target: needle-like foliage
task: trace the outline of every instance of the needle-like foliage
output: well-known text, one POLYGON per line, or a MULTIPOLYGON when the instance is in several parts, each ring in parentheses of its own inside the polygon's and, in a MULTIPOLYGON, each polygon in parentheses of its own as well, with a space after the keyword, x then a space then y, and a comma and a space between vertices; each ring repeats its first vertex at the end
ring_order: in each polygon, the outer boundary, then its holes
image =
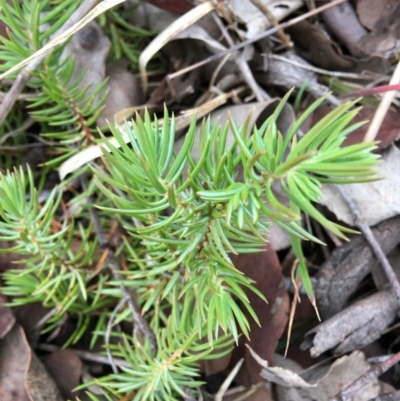
MULTIPOLYGON (((286 95, 269 118, 249 135, 248 124, 237 128, 234 115, 226 126, 212 125, 209 119, 202 122, 199 130, 195 118, 187 131, 182 148, 175 153, 175 120, 165 111, 163 122, 151 119, 148 113, 121 127, 112 127, 113 141, 104 138, 104 155, 100 163, 92 166, 93 175, 83 190, 76 186, 87 181, 80 174, 90 174, 89 168, 83 167, 50 191, 46 189, 50 169, 72 154, 96 141, 96 123, 106 99, 105 82, 89 91, 80 84, 83 74, 73 82, 74 60, 61 60, 62 47, 54 50, 31 75, 26 92, 18 101, 29 102, 27 121, 25 108, 15 107, 0 130, 0 160, 4 161, 0 175, 0 238, 2 251, 20 255, 19 265, 2 274, 0 292, 8 296, 11 306, 39 302, 49 309, 44 331, 57 330, 66 318, 74 319, 75 330, 65 345, 76 342, 85 334, 91 333, 90 346, 103 343, 114 373, 94 380, 104 391, 106 400, 124 399, 160 401, 183 400, 186 394, 196 394, 200 388, 199 365, 205 359, 217 358, 228 352, 241 335, 250 336, 248 316, 259 321, 246 294, 249 289, 262 297, 255 284, 232 264, 231 255, 257 252, 265 247, 271 221, 288 231, 299 266, 298 273, 311 300, 313 291, 301 245, 302 240, 321 241, 302 227, 302 215, 307 215, 341 238, 350 230, 328 220, 316 206, 322 195, 322 183, 346 184, 374 180, 378 156, 372 153, 375 145, 369 142, 343 147, 343 141, 359 124, 349 125, 358 111, 352 101, 336 108, 301 137, 298 130, 325 98, 318 99, 301 116, 285 136, 279 132, 276 122, 290 94, 286 95), (46 144, 48 156, 45 169, 11 168, 22 161, 23 153, 15 155, 9 148, 25 152, 32 136, 38 140, 33 145, 46 144), (126 296, 130 292, 155 338, 156 348, 136 326, 131 332, 132 311, 126 296), (287 207, 278 200, 276 187, 287 196, 287 207), (201 151, 193 152, 198 134, 201 151), (33 124, 35 128, 28 138, 26 129, 33 124), (94 218, 93 206, 98 208, 98 218, 94 218), (115 264, 121 270, 115 274, 115 264)), ((68 20, 80 3, 73 0, 0 0, 0 20, 9 28, 8 37, 0 37, 0 72, 6 71, 45 45, 53 34, 68 20)), ((127 58, 135 70, 142 38, 150 33, 127 24, 122 14, 131 10, 110 10, 98 20, 110 37, 113 45, 108 59, 127 58)), ((89 393, 90 399, 97 400, 96 395, 89 393)))
POLYGON ((229 351, 229 347, 242 335, 250 336, 246 311, 258 322, 257 317, 244 290, 249 289, 263 298, 252 281, 233 265, 230 255, 256 252, 264 249, 271 220, 290 233, 294 251, 300 265, 299 272, 309 296, 314 297, 301 247, 301 239, 322 242, 302 227, 302 212, 313 218, 342 239, 350 230, 328 220, 315 206, 322 196, 321 183, 346 183, 365 182, 376 179, 374 167, 379 157, 371 152, 376 144, 368 143, 342 146, 346 136, 360 124, 348 125, 358 111, 352 101, 337 107, 302 137, 298 137, 299 127, 325 99, 319 99, 308 108, 284 137, 279 131, 275 122, 288 99, 288 93, 265 123, 248 135, 248 126, 237 127, 232 117, 226 126, 211 125, 209 119, 202 122, 198 133, 196 118, 192 121, 179 152, 174 152, 175 122, 166 109, 162 123, 146 114, 125 125, 124 132, 119 126, 110 129, 118 145, 104 137, 102 165, 92 166, 94 180, 87 189, 98 208, 101 223, 107 225, 115 218, 124 226, 124 234, 114 253, 123 267, 118 278, 112 277, 104 254, 95 254, 98 248, 85 206, 77 214, 82 223, 79 229, 61 213, 62 186, 55 188, 44 203, 40 201, 32 174, 21 171, 0 175, 0 239, 13 242, 12 251, 24 255, 25 268, 8 270, 4 275, 4 293, 13 297, 14 305, 38 301, 54 309, 50 327, 54 327, 66 313, 78 317, 77 329, 71 341, 75 341, 84 333, 92 316, 97 318, 92 345, 103 335, 106 339, 109 357, 125 361, 114 374, 95 380, 106 392, 108 399, 133 394, 133 400, 180 400, 187 391, 198 391, 198 362, 206 358, 214 358, 229 351), (131 313, 125 302, 121 287, 133 293, 156 338, 157 348, 155 354, 147 339, 126 335, 112 328, 113 324, 131 321, 131 313), (287 195, 289 207, 277 200, 276 185, 287 195), (196 135, 199 135, 200 158, 193 158, 196 135), (228 136, 233 136, 233 143, 228 146, 228 136))

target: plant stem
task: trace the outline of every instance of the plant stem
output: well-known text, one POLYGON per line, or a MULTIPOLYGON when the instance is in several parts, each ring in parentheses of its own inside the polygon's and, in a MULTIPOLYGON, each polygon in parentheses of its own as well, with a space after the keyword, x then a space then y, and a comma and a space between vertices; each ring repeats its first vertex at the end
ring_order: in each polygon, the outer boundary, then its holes
MULTIPOLYGON (((121 285, 121 291, 131 311, 134 323, 148 341, 153 355, 155 355, 157 351, 157 343, 156 338, 146 319, 142 315, 142 313, 135 296, 126 286, 121 285)), ((89 208, 90 217, 92 222, 101 248, 108 252, 107 261, 115 279, 120 282, 123 281, 123 277, 120 272, 121 270, 114 252, 109 243, 103 231, 97 211, 93 206, 89 208)), ((85 191, 88 187, 87 177, 84 174, 81 178, 81 184, 85 191)), ((92 199, 90 197, 87 202, 92 203, 92 199)))

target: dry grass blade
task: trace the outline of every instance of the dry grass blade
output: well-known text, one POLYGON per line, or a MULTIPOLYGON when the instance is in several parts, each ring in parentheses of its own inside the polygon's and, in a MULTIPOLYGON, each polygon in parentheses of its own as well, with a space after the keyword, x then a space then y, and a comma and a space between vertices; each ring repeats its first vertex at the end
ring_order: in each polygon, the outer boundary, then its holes
POLYGON ((147 64, 152 57, 166 44, 177 34, 185 29, 210 12, 214 10, 215 7, 211 1, 207 1, 191 10, 175 21, 167 28, 158 35, 144 50, 141 54, 139 60, 139 68, 144 90, 147 91, 147 77, 146 68, 147 64))
MULTIPOLYGON (((385 93, 376 111, 364 138, 364 142, 368 142, 374 140, 379 130, 397 91, 391 91, 385 93)), ((400 61, 399 61, 388 85, 394 85, 400 83, 400 61)))
POLYGON ((83 18, 63 33, 52 40, 39 50, 32 55, 16 65, 4 73, 0 75, 0 80, 4 78, 14 72, 17 71, 55 47, 63 43, 75 33, 97 17, 102 14, 109 9, 115 6, 124 2, 126 0, 104 0, 92 10, 83 18))

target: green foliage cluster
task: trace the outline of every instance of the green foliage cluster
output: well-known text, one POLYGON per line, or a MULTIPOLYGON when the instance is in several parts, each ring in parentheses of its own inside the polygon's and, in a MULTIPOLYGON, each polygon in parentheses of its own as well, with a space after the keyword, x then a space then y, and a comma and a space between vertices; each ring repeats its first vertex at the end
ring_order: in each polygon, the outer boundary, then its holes
MULTIPOLYGON (((165 110, 163 122, 146 114, 123 127, 110 127, 118 146, 102 135, 104 154, 100 162, 75 172, 73 176, 48 191, 45 186, 50 171, 64 159, 90 143, 88 132, 94 132, 99 106, 93 107, 93 98, 105 88, 101 86, 89 97, 78 81, 70 82, 74 67, 73 59, 60 62, 60 49, 48 56, 29 82, 29 114, 36 122, 53 157, 46 162, 48 167, 34 172, 21 166, 12 170, 20 162, 4 154, 8 170, 0 174, 0 240, 12 244, 3 251, 21 254, 21 268, 10 269, 3 274, 1 292, 9 297, 12 305, 41 302, 50 309, 45 332, 58 327, 66 316, 76 320, 76 330, 65 345, 78 342, 87 331, 91 330, 91 346, 104 342, 110 359, 123 359, 124 363, 109 376, 96 379, 107 399, 114 400, 133 393, 133 400, 180 400, 188 390, 195 392, 200 388, 198 361, 223 355, 241 335, 249 336, 249 324, 245 311, 258 321, 245 291, 250 290, 262 297, 251 280, 235 268, 229 255, 256 252, 265 246, 271 220, 290 233, 293 248, 300 265, 299 274, 310 297, 313 293, 301 247, 301 240, 321 241, 302 227, 302 212, 315 219, 328 230, 343 238, 349 230, 326 219, 315 206, 321 197, 321 184, 363 182, 375 179, 374 166, 379 158, 372 153, 375 144, 364 143, 343 147, 343 140, 360 124, 348 125, 358 111, 351 101, 335 109, 303 136, 298 138, 299 127, 325 99, 318 99, 302 114, 285 137, 279 132, 276 122, 290 94, 286 95, 266 122, 248 135, 248 123, 238 128, 232 118, 226 126, 211 125, 209 120, 203 121, 199 130, 200 156, 197 161, 192 155, 197 133, 195 118, 188 129, 181 151, 174 153, 175 119, 165 110), (132 315, 121 288, 132 291, 157 340, 157 351, 153 351, 147 338, 121 330, 121 323, 132 324, 132 315), (115 256, 120 266, 120 277, 113 275, 107 253, 97 236, 91 210, 95 206, 99 210, 99 221, 105 233, 112 232, 116 220, 124 230, 115 246, 115 256), (88 187, 80 192, 71 184, 83 174, 90 178, 88 187), (275 185, 279 185, 288 198, 289 206, 285 206, 276 198, 275 185), (232 133, 235 141, 228 146, 227 139, 232 133)), ((77 7, 77 1, 0 0, 0 19, 10 27, 12 34, 0 44, 1 71, 5 71, 45 44, 52 33, 66 21, 77 7), (48 22, 51 28, 43 30, 39 27, 48 22)), ((112 37, 128 37, 129 28, 115 11, 107 15, 112 37)), ((21 124, 25 112, 18 106, 10 115, 0 134, 21 124)), ((133 63, 136 54, 130 39, 122 42, 112 58, 124 53, 133 63)), ((21 135, 21 144, 25 145, 25 136, 21 135)), ((136 32, 140 38, 146 33, 136 32)))

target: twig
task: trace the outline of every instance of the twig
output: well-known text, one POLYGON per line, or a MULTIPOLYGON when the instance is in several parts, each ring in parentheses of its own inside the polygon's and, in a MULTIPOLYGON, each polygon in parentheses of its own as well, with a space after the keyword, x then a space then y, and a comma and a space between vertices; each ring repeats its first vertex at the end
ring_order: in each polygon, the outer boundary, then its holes
POLYGON ((347 190, 341 185, 337 185, 338 190, 343 198, 347 203, 353 215, 354 220, 356 224, 360 230, 363 234, 365 238, 375 255, 382 267, 388 279, 390 284, 395 292, 398 304, 400 305, 400 284, 397 277, 392 268, 387 258, 380 245, 376 239, 370 227, 365 222, 356 204, 353 199, 349 194, 347 190))
MULTIPOLYGON (((260 11, 264 13, 272 26, 278 26, 279 24, 278 20, 276 19, 274 15, 270 10, 267 5, 265 5, 263 1, 257 0, 250 0, 253 5, 257 7, 260 11)), ((277 33, 281 41, 285 47, 289 49, 291 46, 290 40, 282 28, 277 33)))
POLYGON ((314 72, 318 74, 335 77, 347 78, 350 79, 369 80, 374 77, 370 75, 364 75, 355 73, 351 73, 335 71, 331 71, 315 67, 311 65, 304 64, 279 55, 271 54, 264 54, 264 56, 273 59, 281 61, 300 67, 300 68, 314 72))
POLYGON ((275 33, 282 29, 292 26, 304 20, 325 10, 335 6, 346 1, 347 0, 335 0, 330 3, 324 5, 318 8, 308 12, 300 16, 286 22, 282 23, 275 27, 271 28, 260 34, 256 36, 231 47, 228 49, 219 53, 209 57, 176 72, 168 75, 168 79, 173 79, 179 76, 209 63, 225 56, 248 45, 258 41, 275 33))
MULTIPOLYGON (((0 105, 0 125, 2 125, 14 105, 29 79, 31 74, 42 62, 50 52, 52 50, 48 50, 47 52, 30 62, 18 75, 12 86, 0 105)), ((55 32, 51 37, 51 39, 55 38, 69 29, 93 8, 98 2, 98 0, 85 0, 84 2, 71 16, 60 29, 55 32)))
MULTIPOLYGON (((142 335, 147 338, 153 355, 155 355, 157 351, 157 343, 156 338, 146 319, 142 315, 141 310, 137 302, 135 295, 125 286, 121 284, 121 290, 131 311, 134 323, 136 328, 139 329, 142 335)), ((110 246, 108 240, 104 234, 97 211, 94 207, 90 207, 89 210, 90 215, 100 246, 104 250, 108 250, 108 264, 112 272, 115 279, 120 282, 123 282, 123 277, 120 272, 120 268, 117 259, 113 250, 110 246)), ((81 176, 81 181, 82 187, 86 190, 88 187, 87 176, 81 176)), ((92 201, 89 197, 88 202, 92 201)))
MULTIPOLYGON (((95 362, 107 365, 109 365, 109 360, 107 356, 101 355, 91 352, 86 351, 67 348, 74 352, 78 356, 84 360, 95 362)), ((40 343, 37 347, 37 349, 48 352, 54 352, 60 349, 60 348, 54 345, 50 344, 40 343)), ((113 361, 116 366, 121 367, 130 367, 130 364, 125 360, 118 358, 114 358, 113 361)))
POLYGON ((385 361, 381 363, 377 364, 373 366, 359 378, 342 390, 333 398, 329 401, 345 401, 350 400, 355 393, 362 388, 381 375, 394 365, 400 361, 400 352, 398 352, 385 361))
MULTIPOLYGON (((118 313, 120 309, 124 306, 126 302, 126 298, 124 298, 120 300, 120 301, 116 306, 113 311, 107 323, 106 333, 105 338, 105 345, 109 345, 112 328, 112 324, 115 319, 116 314, 118 313)), ((119 373, 114 362, 114 359, 110 350, 108 346, 106 349, 108 359, 114 374, 115 374, 119 373)))
POLYGON ((236 364, 232 370, 226 378, 215 396, 214 400, 217 401, 222 401, 224 395, 233 381, 241 367, 244 361, 244 358, 241 358, 236 364))
MULTIPOLYGON (((385 93, 379 105, 369 126, 364 138, 364 142, 368 142, 374 140, 378 132, 396 93, 395 91, 391 91, 385 93)), ((400 84, 400 60, 397 65, 390 81, 389 84, 390 85, 400 84)))
MULTIPOLYGON (((262 102, 270 97, 265 93, 262 90, 257 83, 251 71, 245 58, 245 48, 242 53, 236 59, 236 63, 240 71, 242 76, 247 83, 250 88, 253 92, 258 102, 262 102)), ((213 12, 212 15, 214 20, 218 26, 228 43, 230 47, 234 47, 234 42, 232 38, 216 12, 213 12)))

